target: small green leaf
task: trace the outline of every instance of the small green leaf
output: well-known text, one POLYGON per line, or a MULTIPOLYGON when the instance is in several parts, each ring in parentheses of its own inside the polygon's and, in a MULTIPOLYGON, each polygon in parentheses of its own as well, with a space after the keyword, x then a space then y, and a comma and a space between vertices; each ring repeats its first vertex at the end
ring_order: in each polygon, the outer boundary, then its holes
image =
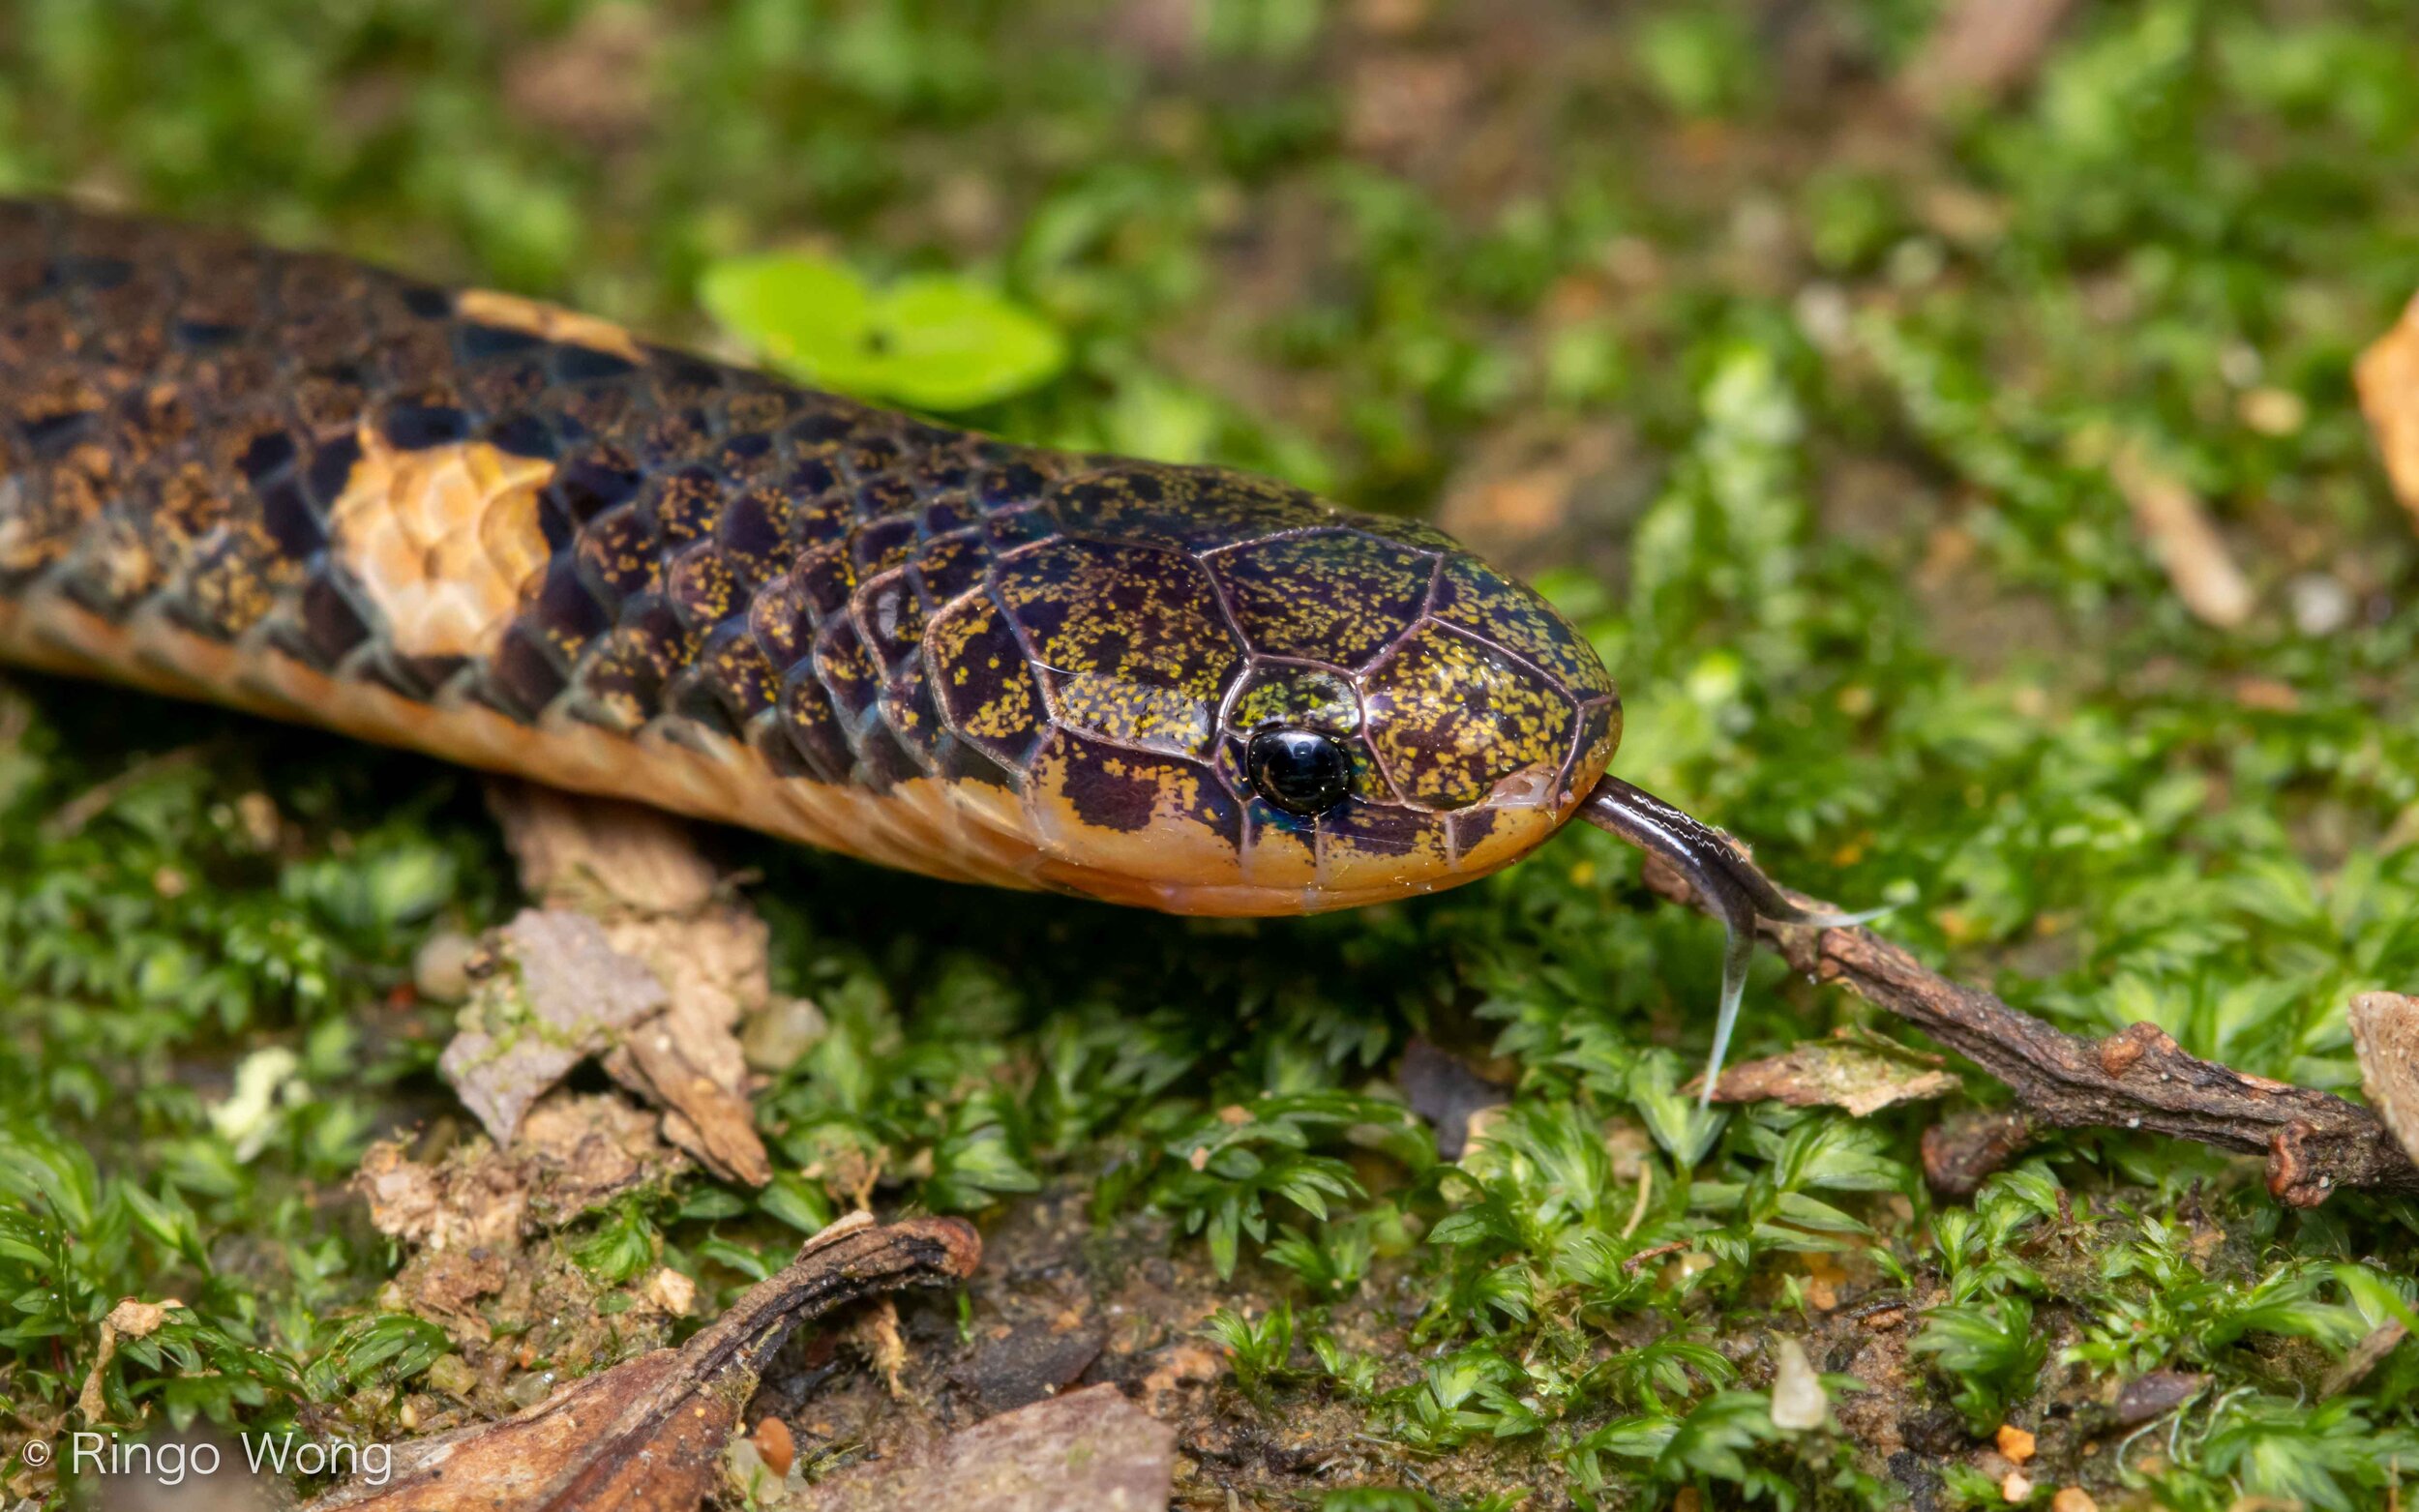
POLYGON ((700 1186, 686 1195, 675 1216, 682 1221, 716 1220, 740 1216, 749 1209, 746 1201, 726 1189, 710 1186, 700 1186))
POLYGON ((810 1236, 820 1231, 831 1222, 833 1216, 829 1200, 821 1189, 790 1172, 780 1172, 759 1196, 757 1201, 762 1211, 810 1236))
POLYGON ((1700 1105, 1696 1099, 1677 1090, 1677 1059, 1668 1052, 1658 1052, 1642 1058, 1628 1077, 1628 1095, 1655 1139, 1682 1170, 1692 1169, 1710 1152, 1728 1115, 1700 1105))
POLYGON ((971 408, 1029 391, 1058 373, 1065 360, 1064 342, 1056 329, 998 293, 948 276, 931 275, 903 280, 880 302, 875 317, 877 330, 886 334, 890 348, 889 388, 895 397, 925 407, 945 410, 971 408))
POLYGON ((765 254, 719 260, 705 270, 700 285, 701 302, 719 324, 755 345, 773 365, 840 388, 862 391, 872 386, 880 365, 863 362, 863 351, 871 325, 871 294, 854 271, 836 261, 795 254, 765 254))
POLYGON ((775 367, 807 382, 868 399, 889 399, 926 409, 951 411, 977 407, 1030 391, 1056 375, 1065 363, 1065 341, 1053 326, 1001 294, 953 275, 911 275, 882 290, 870 289, 853 270, 836 260, 801 254, 764 254, 723 260, 708 268, 701 283, 700 300, 721 324, 757 347, 775 367))

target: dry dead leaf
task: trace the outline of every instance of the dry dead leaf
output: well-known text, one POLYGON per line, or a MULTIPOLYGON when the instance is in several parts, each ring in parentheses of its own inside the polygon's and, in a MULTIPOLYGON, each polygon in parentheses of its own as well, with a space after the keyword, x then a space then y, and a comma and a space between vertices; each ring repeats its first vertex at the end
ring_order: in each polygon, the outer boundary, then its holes
POLYGON ((757 1186, 770 1180, 771 1165, 754 1127, 747 1092, 748 1065, 736 1032, 743 1019, 771 1009, 767 926, 741 904, 723 900, 719 879, 684 820, 640 806, 570 795, 527 784, 497 782, 490 785, 490 801, 517 861, 523 886, 555 909, 592 915, 615 954, 646 970, 664 991, 660 1011, 616 1034, 604 1061, 608 1074, 663 1110, 664 1136, 720 1175, 757 1186))
POLYGON ((981 1508, 985 1512, 1158 1512, 1170 1502, 1175 1454, 1175 1431, 1129 1404, 1115 1385, 1103 1384, 1046 1400, 986 1419, 942 1440, 924 1454, 903 1461, 864 1463, 812 1485, 797 1500, 808 1512, 926 1512, 935 1508, 981 1508))
POLYGON ((625 917, 609 921, 606 928, 617 950, 646 964, 669 991, 665 1011, 630 1031, 604 1062, 609 1075, 665 1108, 665 1136, 719 1172, 759 1186, 770 1179, 769 1161, 754 1129, 753 1112, 745 1092, 749 1069, 736 1030, 744 1012, 763 1009, 769 1000, 768 930, 761 919, 737 905, 718 905, 691 918, 625 917))
POLYGON ((152 1304, 130 1296, 116 1304, 105 1319, 105 1327, 112 1328, 120 1338, 144 1338, 156 1331, 165 1319, 168 1311, 183 1308, 180 1300, 172 1298, 152 1304))
POLYGON ((981 1255, 973 1228, 956 1219, 925 1217, 881 1228, 861 1217, 836 1224, 806 1243, 791 1265, 748 1291, 727 1314, 677 1349, 657 1349, 569 1386, 511 1418, 399 1444, 384 1484, 348 1483, 308 1503, 309 1511, 451 1512, 466 1507, 630 1508, 640 1512, 691 1512, 712 1494, 722 1474, 723 1452, 763 1366, 795 1325, 834 1308, 908 1286, 944 1284, 970 1276, 981 1255))
POLYGON ((666 1266, 659 1268, 649 1280, 644 1292, 645 1300, 660 1311, 674 1317, 686 1317, 693 1311, 696 1297, 696 1282, 680 1271, 666 1266))
POLYGON ((1730 1103, 1776 1100, 1794 1107, 1832 1105, 1862 1117, 1897 1103, 1951 1096, 1961 1087, 1958 1076, 1944 1069, 1942 1058, 1912 1051, 1881 1038, 1842 1029, 1827 1040, 1805 1042, 1778 1055, 1736 1064, 1723 1072, 1714 1090, 1713 1101, 1730 1103))
POLYGON ((2197 619, 2222 629, 2239 626, 2250 617, 2255 603, 2252 589, 2198 498, 2180 480, 2157 467, 2136 445, 2122 448, 2111 462, 2111 476, 2179 598, 2197 619))
POLYGON ((2364 1093, 2406 1153, 2419 1161, 2419 999, 2389 992, 2375 992, 2355 996, 2349 1008, 2349 1023, 2361 1070, 2364 1093))
POLYGON ((500 1147, 510 1144, 526 1110, 581 1060, 612 1048, 622 1030, 662 1010, 669 1000, 663 986, 643 965, 614 950, 600 924, 581 912, 523 910, 497 934, 517 971, 494 973, 481 982, 462 1016, 462 1026, 439 1059, 439 1070, 500 1147))
POLYGON ((2385 470, 2397 496, 2407 510, 2419 515, 2419 297, 2414 297, 2396 325, 2365 351, 2355 366, 2354 378, 2361 406, 2375 436, 2385 470))
POLYGON ((94 1362, 77 1397, 77 1407, 88 1425, 103 1422, 108 1415, 102 1379, 121 1338, 143 1339, 159 1329, 169 1310, 184 1307, 180 1300, 171 1298, 155 1304, 128 1296, 117 1303, 102 1322, 94 1362))

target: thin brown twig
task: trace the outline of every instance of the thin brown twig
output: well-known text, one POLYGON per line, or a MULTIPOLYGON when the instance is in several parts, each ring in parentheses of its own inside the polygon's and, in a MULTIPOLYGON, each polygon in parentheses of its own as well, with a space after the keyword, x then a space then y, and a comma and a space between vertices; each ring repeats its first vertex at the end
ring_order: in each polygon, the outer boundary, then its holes
POLYGON ((1667 1242, 1642 1250, 1625 1259, 1622 1262, 1622 1268, 1626 1271, 1633 1271, 1652 1260, 1670 1254, 1681 1252, 1689 1248, 1689 1242, 1685 1240, 1667 1242))
MULTIPOLYGON (((1992 1162, 2010 1159, 2038 1129, 2063 1127, 2105 1127, 2148 1131, 2265 1157, 2270 1194, 2292 1206, 2315 1206, 2340 1187, 2419 1195, 2419 1169, 2373 1112, 2331 1094, 2235 1071, 2187 1054, 2162 1029, 2142 1022, 2097 1040, 2066 1033, 1984 992, 1934 973, 1903 949, 1864 928, 1819 928, 1761 921, 1758 932, 1801 972, 1843 986, 1859 997, 1916 1025, 2011 1087, 2021 1123, 1997 1122, 1983 1139, 1949 1136, 1926 1143, 1926 1164, 1937 1187, 1971 1190, 1992 1162)), ((1644 874, 1649 888, 1670 901, 1703 908, 1684 875, 1650 856, 1644 874)), ((1824 903, 1790 893, 1792 901, 1810 910, 1830 910, 1824 903)))
POLYGON ((972 1227, 955 1218, 924 1217, 878 1228, 869 1215, 856 1213, 807 1240, 790 1266, 750 1290, 717 1319, 678 1348, 654 1350, 574 1383, 511 1418, 470 1426, 401 1444, 375 1479, 357 1478, 311 1501, 303 1512, 450 1512, 472 1506, 546 1507, 560 1512, 612 1508, 642 1512, 687 1512, 709 1498, 722 1477, 724 1452, 763 1367, 796 1325, 833 1310, 909 1287, 944 1285, 971 1276, 980 1259, 981 1241, 972 1227))

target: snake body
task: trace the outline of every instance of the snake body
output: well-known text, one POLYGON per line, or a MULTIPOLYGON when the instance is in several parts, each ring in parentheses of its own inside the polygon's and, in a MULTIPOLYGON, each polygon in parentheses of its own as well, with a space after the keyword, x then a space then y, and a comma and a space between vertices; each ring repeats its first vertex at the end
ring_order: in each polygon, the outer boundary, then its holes
POLYGON ((1427 891, 1492 871, 1523 855, 1579 809, 1607 766, 1621 728, 1616 687, 1586 641, 1542 601, 1426 525, 1345 511, 1290 487, 1234 472, 1016 447, 646 343, 608 323, 506 294, 441 288, 327 255, 276 251, 213 232, 38 203, 0 203, 0 658, 234 705, 579 789, 631 798, 949 878, 1061 890, 1184 913, 1291 914, 1427 891), (1254 739, 1276 730, 1334 761, 1333 802, 1308 814, 1270 800, 1254 739))

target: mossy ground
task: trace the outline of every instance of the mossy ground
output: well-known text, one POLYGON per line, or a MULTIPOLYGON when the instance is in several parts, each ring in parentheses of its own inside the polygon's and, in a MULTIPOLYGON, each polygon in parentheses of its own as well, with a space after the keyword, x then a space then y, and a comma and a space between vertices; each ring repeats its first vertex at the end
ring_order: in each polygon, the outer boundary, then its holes
MULTIPOLYGON (((2412 718, 2414 549, 2351 402, 2349 362, 2419 284, 2419 29, 2400 0, 2166 0, 2083 5, 2005 105, 1918 115, 1893 90, 1937 21, 1933 0, 1603 6, 1549 0, 1122 0, 1113 5, 736 0, 716 6, 18 0, 0 26, 0 186, 83 193, 536 294, 702 341, 693 289, 713 257, 811 240, 877 275, 940 267, 995 282, 1059 326, 1072 362, 1049 387, 962 418, 1019 437, 1266 468, 1364 506, 1430 513, 1539 581, 1597 636, 1629 700, 1622 772, 1750 839, 1770 871, 1822 897, 1899 904, 1885 928, 1949 968, 2077 1028, 2153 1019, 2198 1054, 2327 1087, 2354 1083, 2345 1001, 2419 972, 2419 729, 2412 718), (2228 629, 2195 616, 2126 502, 2149 476, 2201 500, 2255 595, 2228 629)), ((2347 1385, 2336 1364, 2408 1299, 2419 1208, 2351 1197, 2285 1213, 2238 1164, 2136 1136, 2055 1140, 1968 1205, 1936 1203, 1914 1172, 1930 1109, 1696 1117, 1673 1090, 1705 1049, 1718 938, 1643 893, 1631 855, 1577 828, 1513 873, 1437 900, 1299 923, 1196 924, 938 886, 729 836, 775 927, 781 985, 818 1000, 834 1031, 759 1104, 786 1175, 762 1196, 695 1180, 591 1219, 564 1241, 610 1326, 614 1290, 668 1262, 725 1298, 870 1178, 881 1205, 974 1213, 1000 1255, 964 1308, 907 1309, 908 1393, 944 1417, 983 1399, 985 1346, 1042 1315, 1101 1333, 1098 1373, 1178 1395, 1185 1506, 1942 1505, 2005 1497, 2001 1422, 2037 1434, 2033 1499, 2080 1484, 2103 1504, 2379 1506, 2419 1447, 2419 1351, 2404 1344, 2347 1385), (1415 1031, 1478 1060, 1517 1088, 1478 1151, 1447 1165, 1384 1084, 1415 1031), (1833 1426, 1779 1430, 1765 1395, 1783 1334, 1831 1375, 1833 1426), (2208 1378, 2178 1414, 2120 1427, 2115 1393, 2159 1370, 2208 1378), (1231 1373, 1186 1388, 1205 1327, 1231 1373)), ((515 906, 472 780, 432 763, 130 696, 23 676, 0 703, 0 1449, 68 1427, 113 1301, 175 1294, 189 1309, 103 1373, 109 1417, 377 1428, 449 1408, 444 1337, 379 1299, 399 1260, 342 1185, 375 1134, 452 1112, 433 1068, 449 1018, 408 992, 410 952, 433 927, 484 928, 515 906), (230 1119, 239 1066, 276 1047, 295 1058, 230 1119)), ((893 1412, 851 1349, 806 1340, 766 1389, 820 1457, 847 1457, 893 1412)), ((1859 1011, 1763 964, 1741 1050, 1772 1052, 1859 1011)))

